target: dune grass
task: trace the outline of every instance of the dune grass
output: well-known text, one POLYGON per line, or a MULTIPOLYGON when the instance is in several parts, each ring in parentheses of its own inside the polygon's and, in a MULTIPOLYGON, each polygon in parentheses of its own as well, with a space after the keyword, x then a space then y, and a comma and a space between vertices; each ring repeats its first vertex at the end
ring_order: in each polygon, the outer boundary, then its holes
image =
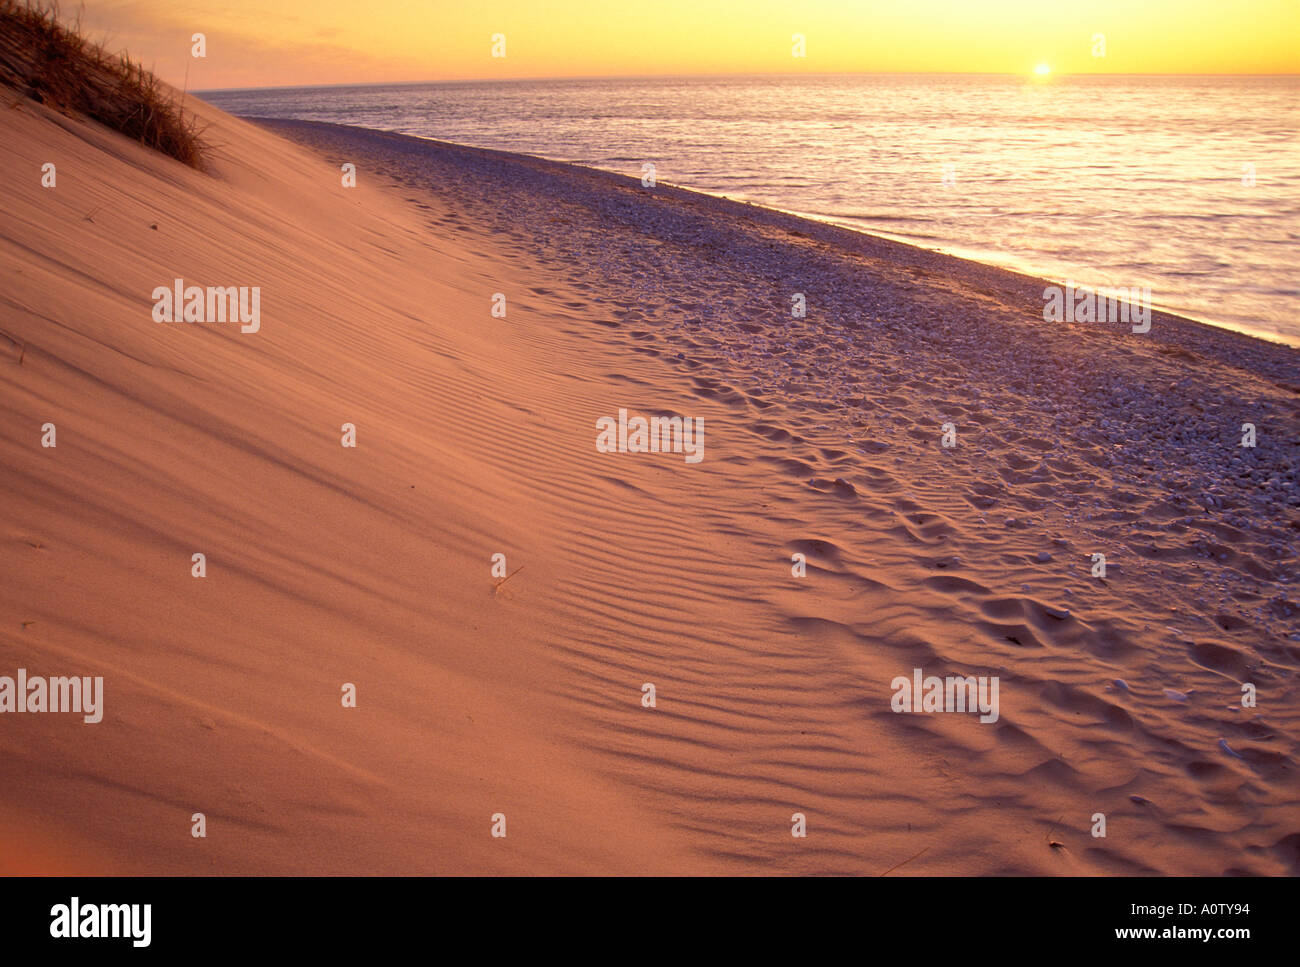
POLYGON ((83 35, 79 20, 67 25, 60 18, 57 3, 46 0, 0 0, 0 82, 37 102, 67 113, 84 115, 196 169, 202 168, 204 146, 196 115, 186 116, 172 89, 125 54, 112 54, 83 35))

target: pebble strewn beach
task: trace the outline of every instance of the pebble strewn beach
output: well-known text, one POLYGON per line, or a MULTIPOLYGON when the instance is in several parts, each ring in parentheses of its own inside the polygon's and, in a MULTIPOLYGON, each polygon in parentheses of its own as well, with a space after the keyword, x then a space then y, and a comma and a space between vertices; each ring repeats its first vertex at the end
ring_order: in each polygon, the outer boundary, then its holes
POLYGON ((1135 336, 1121 324, 1044 324, 1042 281, 751 206, 542 160, 327 125, 276 120, 268 126, 344 158, 362 152, 375 172, 448 199, 474 229, 518 238, 591 296, 598 325, 616 327, 636 350, 664 355, 713 392, 730 394, 758 418, 776 404, 784 417, 777 431, 818 447, 841 448, 854 457, 830 467, 813 460, 802 473, 815 486, 818 475, 847 479, 869 505, 882 489, 925 493, 927 502, 970 527, 970 540, 1007 531, 1053 552, 1077 596, 1096 591, 1079 561, 1096 549, 1140 579, 1127 581, 1135 595, 1182 600, 1167 620, 1191 633, 1241 622, 1273 641, 1300 633, 1300 613, 1291 593, 1300 524, 1300 351, 1155 312, 1152 332, 1135 336), (952 421, 961 443, 948 451, 939 447, 940 425, 952 421), (1244 422, 1258 428, 1255 448, 1240 446, 1244 422), (791 317, 792 294, 805 294, 807 315, 791 317))

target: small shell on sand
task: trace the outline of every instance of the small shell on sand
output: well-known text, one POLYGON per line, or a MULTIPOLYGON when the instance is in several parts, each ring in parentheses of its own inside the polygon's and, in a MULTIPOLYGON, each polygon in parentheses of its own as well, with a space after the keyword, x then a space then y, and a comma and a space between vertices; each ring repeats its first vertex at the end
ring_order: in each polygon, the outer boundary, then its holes
POLYGON ((1232 756, 1239 759, 1244 759, 1241 755, 1232 749, 1224 738, 1219 738, 1218 743, 1219 746, 1223 751, 1232 756))

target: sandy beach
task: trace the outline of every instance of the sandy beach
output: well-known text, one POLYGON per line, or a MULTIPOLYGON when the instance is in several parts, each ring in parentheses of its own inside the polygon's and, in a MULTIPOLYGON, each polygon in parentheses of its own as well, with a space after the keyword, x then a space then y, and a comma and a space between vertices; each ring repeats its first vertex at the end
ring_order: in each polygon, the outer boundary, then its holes
POLYGON ((0 561, 0 674, 103 676, 103 715, 0 715, 0 872, 177 873, 1300 874, 1300 619, 1292 592, 1300 520, 1300 351, 1154 311, 1147 334, 1116 323, 1044 323, 1044 281, 765 209, 557 162, 321 123, 238 120, 195 101, 213 150, 200 173, 102 128, 21 100, 0 111, 0 167, 11 173, 0 213, 3 527, 0 561), (999 680, 997 717, 895 711, 893 682, 916 671, 999 680), (597 422, 621 413, 702 420, 701 457, 598 450, 597 422), (183 285, 260 287, 259 324, 155 322, 156 289, 183 285), (45 162, 57 164, 57 189, 41 187, 45 162))

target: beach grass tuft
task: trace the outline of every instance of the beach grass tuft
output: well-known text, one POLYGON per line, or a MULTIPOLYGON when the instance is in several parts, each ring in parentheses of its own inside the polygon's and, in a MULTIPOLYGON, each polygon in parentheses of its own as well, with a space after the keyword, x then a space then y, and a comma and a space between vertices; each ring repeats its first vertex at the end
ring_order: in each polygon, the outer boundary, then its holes
POLYGON ((67 113, 79 114, 99 122, 196 169, 201 169, 204 149, 198 119, 194 114, 186 115, 173 90, 125 53, 111 54, 83 34, 80 19, 67 25, 60 18, 58 4, 47 0, 0 0, 0 82, 37 102, 67 113))

